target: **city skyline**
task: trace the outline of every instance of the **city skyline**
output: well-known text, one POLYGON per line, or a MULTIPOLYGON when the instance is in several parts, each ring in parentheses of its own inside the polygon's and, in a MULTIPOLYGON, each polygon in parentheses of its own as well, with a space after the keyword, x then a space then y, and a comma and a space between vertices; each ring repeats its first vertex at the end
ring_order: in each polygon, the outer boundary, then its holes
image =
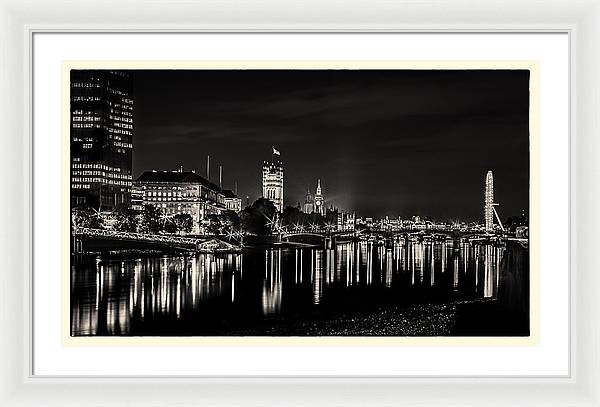
POLYGON ((70 87, 71 143, 70 329, 75 336, 529 336, 529 233, 527 217, 516 217, 528 203, 527 71, 143 71, 72 70, 70 87), (505 228, 497 209, 500 204, 504 210, 505 228))
POLYGON ((356 211, 357 215, 378 217, 419 215, 448 220, 482 221, 481 193, 486 171, 493 170, 496 181, 495 189, 501 217, 505 218, 528 209, 529 152, 528 147, 528 71, 487 70, 482 71, 133 71, 136 131, 134 139, 134 178, 147 170, 177 169, 182 165, 205 176, 206 156, 211 155, 212 175, 222 164, 224 188, 232 189, 237 180, 240 199, 253 201, 261 196, 261 166, 270 154, 273 145, 279 148, 286 175, 285 206, 303 204, 307 189, 314 191, 315 182, 321 178, 325 205, 356 211))

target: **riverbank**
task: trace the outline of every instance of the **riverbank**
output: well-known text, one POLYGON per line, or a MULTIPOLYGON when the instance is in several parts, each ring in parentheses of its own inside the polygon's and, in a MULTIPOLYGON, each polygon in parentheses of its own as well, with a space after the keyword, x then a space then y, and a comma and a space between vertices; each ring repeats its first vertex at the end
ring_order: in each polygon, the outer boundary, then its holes
POLYGON ((394 336, 402 337, 423 336, 529 336, 528 324, 524 320, 515 325, 515 315, 509 310, 493 299, 471 300, 440 304, 421 304, 403 308, 397 307, 388 308, 337 316, 336 318, 305 321, 272 320, 257 328, 221 332, 217 335, 232 336, 394 336), (507 326, 512 328, 507 331, 507 326))
MULTIPOLYGON (((124 240, 114 238, 100 237, 84 236, 80 238, 85 254, 90 255, 99 255, 104 254, 125 256, 129 255, 140 256, 147 256, 159 254, 181 254, 194 251, 194 248, 156 242, 124 240)), ((242 244, 247 249, 265 250, 275 248, 287 249, 300 248, 322 247, 322 242, 315 241, 297 242, 280 242, 275 237, 259 236, 247 236, 242 244)), ((225 237, 221 237, 221 241, 230 243, 234 245, 239 245, 238 241, 229 241, 225 237)))

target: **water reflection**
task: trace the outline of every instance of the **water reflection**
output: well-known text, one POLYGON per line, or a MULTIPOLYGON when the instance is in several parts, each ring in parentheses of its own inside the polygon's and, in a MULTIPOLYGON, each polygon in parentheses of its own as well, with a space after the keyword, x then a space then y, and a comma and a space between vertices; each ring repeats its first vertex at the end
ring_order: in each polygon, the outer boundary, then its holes
POLYGON ((265 278, 263 282, 262 299, 262 304, 263 314, 267 316, 278 313, 281 309, 282 293, 282 282, 281 263, 282 249, 265 251, 265 256, 266 260, 265 265, 265 278))
POLYGON ((350 301, 355 307, 382 302, 393 304, 497 297, 500 280, 500 272, 505 246, 490 243, 446 240, 438 241, 403 238, 393 242, 361 241, 338 242, 332 249, 308 248, 276 248, 260 251, 248 250, 242 254, 167 256, 121 260, 108 258, 78 258, 72 267, 71 326, 73 335, 123 335, 161 332, 162 327, 185 326, 195 332, 206 332, 233 323, 246 324, 269 318, 313 314, 326 309, 342 308, 350 301))

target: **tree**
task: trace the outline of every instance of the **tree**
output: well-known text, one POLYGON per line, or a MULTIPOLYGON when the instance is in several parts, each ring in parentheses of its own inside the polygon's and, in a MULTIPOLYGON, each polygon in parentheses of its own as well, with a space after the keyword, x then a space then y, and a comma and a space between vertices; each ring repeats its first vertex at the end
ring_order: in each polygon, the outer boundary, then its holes
POLYGON ((206 227, 205 228, 206 232, 211 235, 217 235, 221 234, 221 221, 219 216, 215 214, 211 214, 207 216, 208 223, 206 227))
POLYGON ((193 217, 189 214, 178 214, 174 216, 172 220, 177 229, 181 234, 190 233, 193 228, 193 217))
POLYGON ((207 218, 208 223, 206 227, 207 234, 218 235, 225 235, 239 232, 241 228, 241 222, 240 218, 236 212, 229 210, 224 210, 220 215, 214 214, 208 215, 207 218))
POLYGON ((303 223, 304 213, 300 211, 297 207, 288 206, 284 208, 281 217, 282 225, 286 226, 299 225, 303 223))
POLYGON ((275 219, 276 209, 274 205, 271 201, 264 198, 260 198, 240 212, 241 223, 243 228, 246 232, 258 235, 267 235, 271 234, 271 225, 268 224, 275 219))
POLYGON ((162 231, 167 232, 165 233, 173 234, 178 232, 178 228, 173 219, 173 217, 163 216, 161 220, 162 231))
POLYGON ((148 233, 159 233, 163 228, 161 220, 162 211, 158 208, 153 205, 145 205, 142 219, 141 230, 148 233))
POLYGON ((115 224, 115 230, 119 231, 130 232, 136 232, 137 230, 139 221, 135 212, 131 210, 123 210, 116 213, 117 220, 115 224))
POLYGON ((305 213, 300 211, 297 207, 287 206, 282 213, 281 218, 282 225, 288 227, 302 226, 307 227, 314 226, 322 229, 326 224, 333 225, 337 225, 337 217, 338 211, 333 209, 327 209, 325 217, 317 213, 305 213))
POLYGON ((100 217, 100 212, 89 206, 78 206, 80 207, 73 208, 71 212, 72 222, 73 227, 78 228, 88 228, 101 229, 103 226, 103 220, 101 216, 100 217))
POLYGON ((234 232, 238 232, 241 228, 241 220, 239 215, 235 211, 227 210, 222 213, 220 218, 221 222, 221 228, 222 233, 227 234, 234 232))
POLYGON ((521 215, 515 216, 511 216, 507 219, 505 220, 504 227, 508 230, 514 232, 518 226, 528 226, 528 218, 523 214, 521 215))

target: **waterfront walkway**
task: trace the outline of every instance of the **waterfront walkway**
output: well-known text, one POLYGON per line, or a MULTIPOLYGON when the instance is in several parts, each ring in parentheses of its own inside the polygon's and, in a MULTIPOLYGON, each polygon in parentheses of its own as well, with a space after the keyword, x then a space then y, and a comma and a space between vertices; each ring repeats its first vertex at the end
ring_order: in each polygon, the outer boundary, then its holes
POLYGON ((241 247, 225 241, 218 237, 211 236, 195 237, 184 236, 165 234, 152 234, 88 228, 76 228, 73 232, 76 241, 82 237, 139 242, 145 242, 170 246, 193 249, 200 252, 207 251, 226 251, 230 252, 240 250, 241 247))

